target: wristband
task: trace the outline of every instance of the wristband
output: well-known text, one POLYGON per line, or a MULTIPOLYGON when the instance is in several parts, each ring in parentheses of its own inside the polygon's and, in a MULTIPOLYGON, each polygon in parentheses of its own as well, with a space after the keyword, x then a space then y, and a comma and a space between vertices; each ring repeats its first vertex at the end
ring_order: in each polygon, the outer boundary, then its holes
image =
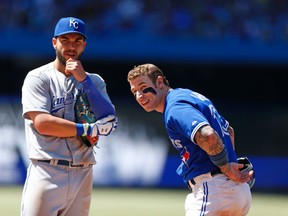
POLYGON ((219 167, 227 164, 228 162, 229 164, 228 154, 226 149, 224 146, 224 148, 221 152, 217 154, 212 156, 213 155, 208 155, 210 159, 213 163, 215 165, 219 167))
POLYGON ((76 123, 77 136, 87 136, 87 135, 89 131, 89 128, 91 132, 91 130, 88 123, 84 124, 76 123))

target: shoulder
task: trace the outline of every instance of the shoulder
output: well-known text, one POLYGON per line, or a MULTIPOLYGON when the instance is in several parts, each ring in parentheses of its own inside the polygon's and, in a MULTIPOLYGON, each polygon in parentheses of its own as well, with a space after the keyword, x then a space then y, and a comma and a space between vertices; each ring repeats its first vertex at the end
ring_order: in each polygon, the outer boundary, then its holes
POLYGON ((51 71, 54 70, 54 67, 52 63, 48 63, 48 64, 43 65, 28 72, 27 76, 25 77, 27 78, 32 77, 36 77, 40 79, 44 79, 49 77, 49 74, 51 74, 51 71))
POLYGON ((171 90, 167 96, 166 101, 165 113, 168 114, 169 112, 169 114, 173 113, 173 114, 177 113, 181 113, 183 111, 181 111, 186 105, 191 103, 189 95, 192 91, 188 89, 178 88, 171 90))
POLYGON ((187 115, 187 113, 191 113, 199 112, 199 107, 203 106, 202 105, 201 99, 199 97, 198 93, 194 92, 195 91, 188 89, 178 88, 173 90, 167 95, 165 113, 168 117, 169 115, 178 116, 183 116, 185 119, 185 115, 187 115))
POLYGON ((178 88, 171 92, 171 97, 170 94, 168 96, 172 98, 170 100, 174 102, 184 103, 188 103, 190 104, 198 107, 200 105, 205 104, 209 104, 211 101, 207 97, 200 93, 189 89, 178 88))
POLYGON ((191 101, 191 95, 193 91, 188 89, 178 88, 171 90, 167 96, 167 101, 166 99, 167 105, 168 107, 174 105, 178 103, 181 103, 191 101))
POLYGON ((189 89, 181 88, 176 88, 172 90, 171 90, 169 94, 167 95, 171 95, 170 94, 175 97, 183 96, 181 97, 183 97, 188 95, 192 93, 193 91, 189 89))

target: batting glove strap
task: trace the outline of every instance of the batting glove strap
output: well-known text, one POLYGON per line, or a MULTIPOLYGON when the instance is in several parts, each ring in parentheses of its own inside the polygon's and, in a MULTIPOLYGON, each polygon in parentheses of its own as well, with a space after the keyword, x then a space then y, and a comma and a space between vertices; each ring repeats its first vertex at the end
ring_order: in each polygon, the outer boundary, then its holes
POLYGON ((93 137, 98 135, 103 136, 107 136, 111 133, 116 129, 118 123, 117 119, 114 115, 110 115, 106 117, 99 120, 94 123, 89 125, 89 128, 91 128, 91 130, 88 129, 88 134, 93 137))

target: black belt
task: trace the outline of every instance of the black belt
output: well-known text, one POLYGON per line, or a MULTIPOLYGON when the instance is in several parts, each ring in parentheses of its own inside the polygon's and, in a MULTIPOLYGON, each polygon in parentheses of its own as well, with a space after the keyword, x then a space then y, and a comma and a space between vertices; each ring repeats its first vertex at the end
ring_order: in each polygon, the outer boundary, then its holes
MULTIPOLYGON (((57 163, 54 165, 61 165, 71 167, 83 167, 86 165, 82 164, 76 165, 71 164, 71 162, 64 160, 57 160, 57 163)), ((52 160, 36 160, 39 162, 49 163, 50 164, 52 160)))
MULTIPOLYGON (((210 172, 210 173, 212 177, 218 174, 221 174, 222 173, 220 169, 221 168, 218 168, 214 170, 210 172)), ((193 178, 189 180, 194 186, 196 183, 194 179, 193 178)), ((188 186, 190 189, 189 183, 188 181, 188 186)))

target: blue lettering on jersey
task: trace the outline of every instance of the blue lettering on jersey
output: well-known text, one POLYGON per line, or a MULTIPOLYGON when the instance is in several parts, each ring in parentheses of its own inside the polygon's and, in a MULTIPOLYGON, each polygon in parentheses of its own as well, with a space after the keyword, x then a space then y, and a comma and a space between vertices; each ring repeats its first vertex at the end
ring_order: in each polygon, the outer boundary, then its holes
POLYGON ((52 96, 52 110, 56 107, 57 107, 62 104, 64 105, 64 97, 61 97, 57 98, 56 96, 52 96))
POLYGON ((65 96, 61 97, 52 96, 52 108, 51 113, 55 113, 64 108, 65 105, 73 104, 74 101, 76 97, 77 93, 82 92, 83 92, 83 89, 75 89, 75 92, 71 93, 68 93, 65 98, 65 96))

